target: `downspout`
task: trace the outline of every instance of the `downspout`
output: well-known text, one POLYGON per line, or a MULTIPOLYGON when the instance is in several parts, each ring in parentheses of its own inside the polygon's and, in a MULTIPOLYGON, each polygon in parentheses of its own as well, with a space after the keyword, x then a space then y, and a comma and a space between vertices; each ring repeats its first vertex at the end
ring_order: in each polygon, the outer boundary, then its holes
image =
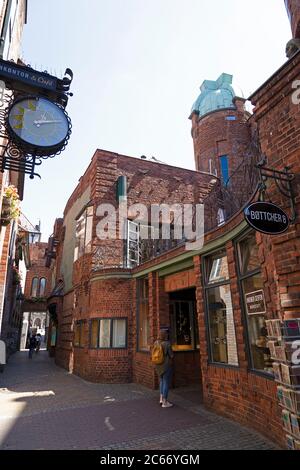
POLYGON ((5 38, 6 38, 9 25, 10 16, 11 12, 12 4, 12 0, 8 0, 6 8, 6 11, 3 25, 1 33, 0 44, 0 59, 3 59, 4 48, 5 42, 5 38))

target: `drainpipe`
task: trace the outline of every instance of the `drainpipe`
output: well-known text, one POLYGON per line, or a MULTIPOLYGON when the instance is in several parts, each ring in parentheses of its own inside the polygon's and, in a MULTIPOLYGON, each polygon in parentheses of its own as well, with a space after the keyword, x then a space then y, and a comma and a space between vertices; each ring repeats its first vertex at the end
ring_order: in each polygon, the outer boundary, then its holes
POLYGON ((6 8, 6 11, 3 25, 1 33, 0 44, 0 59, 3 59, 4 47, 5 43, 5 39, 7 35, 7 32, 9 27, 9 23, 12 5, 12 0, 8 0, 6 8))

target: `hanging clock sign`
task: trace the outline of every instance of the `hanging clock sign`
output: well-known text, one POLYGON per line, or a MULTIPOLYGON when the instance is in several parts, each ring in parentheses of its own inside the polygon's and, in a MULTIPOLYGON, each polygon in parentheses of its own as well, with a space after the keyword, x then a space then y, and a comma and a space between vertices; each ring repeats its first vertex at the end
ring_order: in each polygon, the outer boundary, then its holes
POLYGON ((64 108, 60 105, 44 97, 34 97, 29 96, 16 99, 8 109, 6 115, 6 127, 10 137, 17 147, 30 154, 38 156, 48 156, 57 154, 65 147, 70 136, 71 130, 71 121, 64 108))
POLYGON ((288 216, 281 208, 276 205, 272 203, 266 202, 255 202, 246 207, 244 211, 244 215, 247 222, 251 227, 260 232, 266 234, 275 235, 280 234, 286 231, 289 227, 290 222, 288 216))

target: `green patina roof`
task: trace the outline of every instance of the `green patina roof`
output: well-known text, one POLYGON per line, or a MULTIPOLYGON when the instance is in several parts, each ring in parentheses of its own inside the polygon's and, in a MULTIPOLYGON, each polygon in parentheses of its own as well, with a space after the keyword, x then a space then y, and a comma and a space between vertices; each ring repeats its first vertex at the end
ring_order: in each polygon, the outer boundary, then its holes
POLYGON ((222 73, 219 78, 215 81, 209 80, 205 80, 200 88, 201 93, 192 108, 192 113, 197 112, 201 117, 211 112, 219 109, 230 108, 236 109, 233 100, 236 94, 232 86, 232 80, 233 76, 225 73, 222 73))

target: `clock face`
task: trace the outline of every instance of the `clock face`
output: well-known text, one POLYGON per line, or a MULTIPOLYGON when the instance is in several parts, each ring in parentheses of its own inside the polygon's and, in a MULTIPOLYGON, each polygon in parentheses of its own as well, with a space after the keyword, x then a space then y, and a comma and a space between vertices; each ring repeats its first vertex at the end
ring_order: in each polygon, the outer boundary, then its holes
POLYGON ((49 148, 57 146, 64 143, 69 131, 69 121, 64 111, 54 103, 47 99, 43 98, 34 98, 28 97, 15 102, 10 109, 8 117, 8 124, 11 132, 21 141, 34 147, 43 148, 49 148))

